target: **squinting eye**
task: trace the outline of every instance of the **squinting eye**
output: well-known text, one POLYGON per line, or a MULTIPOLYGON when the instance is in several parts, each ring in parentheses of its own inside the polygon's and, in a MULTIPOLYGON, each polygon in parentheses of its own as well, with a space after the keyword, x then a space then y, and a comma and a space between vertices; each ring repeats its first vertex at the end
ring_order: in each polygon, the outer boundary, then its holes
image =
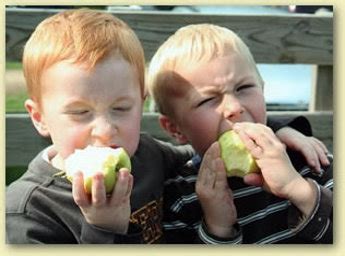
POLYGON ((214 99, 216 98, 214 97, 209 97, 211 98, 207 98, 198 103, 197 106, 198 107, 208 102, 213 100, 214 99))
POLYGON ((74 111, 70 111, 69 114, 74 115, 84 115, 89 113, 89 111, 87 110, 78 110, 74 111))
POLYGON ((254 85, 249 84, 247 85, 243 85, 238 87, 237 90, 238 91, 248 89, 254 87, 254 85))
POLYGON ((112 108, 112 110, 118 112, 123 112, 131 110, 130 109, 130 107, 114 107, 116 108, 112 108))

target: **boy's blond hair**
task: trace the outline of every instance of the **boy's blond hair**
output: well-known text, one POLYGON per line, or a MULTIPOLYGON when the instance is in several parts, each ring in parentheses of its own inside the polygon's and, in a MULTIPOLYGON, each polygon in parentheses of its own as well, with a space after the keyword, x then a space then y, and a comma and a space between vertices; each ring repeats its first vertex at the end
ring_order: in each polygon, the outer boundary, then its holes
POLYGON ((163 43, 153 57, 148 70, 147 78, 147 82, 150 94, 154 99, 159 112, 165 115, 172 115, 174 107, 171 103, 171 98, 181 96, 187 88, 183 85, 185 80, 179 75, 179 71, 196 65, 210 61, 217 57, 224 56, 235 52, 240 54, 245 57, 250 65, 252 65, 258 76, 261 83, 263 83, 258 71, 253 57, 245 43, 232 31, 226 28, 210 24, 197 24, 186 26, 178 30, 169 38, 163 43))
POLYGON ((44 71, 52 65, 64 60, 71 60, 76 64, 82 64, 87 70, 91 70, 95 65, 111 54, 117 51, 131 64, 132 64, 138 73, 142 96, 144 98, 146 94, 144 77, 145 75, 145 61, 143 49, 140 42, 134 32, 126 23, 110 14, 98 11, 85 9, 63 11, 46 19, 38 25, 25 46, 23 56, 23 65, 24 75, 26 79, 29 96, 40 105, 41 101, 41 77, 44 71))

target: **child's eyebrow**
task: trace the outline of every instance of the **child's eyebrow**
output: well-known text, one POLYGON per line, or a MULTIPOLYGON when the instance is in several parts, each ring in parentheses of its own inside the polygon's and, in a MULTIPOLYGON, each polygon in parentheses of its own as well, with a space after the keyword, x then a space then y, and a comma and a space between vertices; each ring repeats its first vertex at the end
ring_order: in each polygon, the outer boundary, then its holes
POLYGON ((244 82, 248 80, 252 80, 256 79, 256 75, 251 73, 250 74, 246 74, 240 75, 234 78, 229 76, 218 80, 219 81, 215 81, 215 84, 218 85, 226 85, 230 83, 231 84, 239 84, 244 82))
POLYGON ((238 82, 238 83, 242 83, 248 81, 248 80, 252 81, 257 80, 257 76, 254 74, 248 74, 250 75, 246 75, 240 78, 238 82))
POLYGON ((85 105, 87 105, 87 102, 80 99, 72 99, 70 100, 63 105, 63 108, 68 108, 77 107, 85 105))
POLYGON ((206 86, 200 89, 200 91, 201 93, 209 95, 210 94, 216 94, 224 92, 227 88, 226 83, 215 83, 212 85, 206 86))
MULTIPOLYGON (((96 103, 100 100, 99 97, 93 98, 95 97, 84 96, 81 96, 77 97, 73 97, 69 99, 68 100, 65 105, 78 104, 84 104, 89 102, 96 103)), ((133 97, 129 94, 125 94, 123 95, 115 95, 112 97, 112 101, 114 102, 118 102, 132 100, 133 97)))
MULTIPOLYGON (((220 94, 224 89, 221 90, 220 88, 213 86, 207 86, 206 88, 202 88, 202 89, 198 91, 194 89, 195 91, 195 93, 189 93, 187 97, 187 101, 192 102, 199 100, 200 100, 201 97, 206 97, 211 95, 220 94)), ((225 86, 224 88, 226 88, 225 86)))
POLYGON ((203 94, 208 95, 223 93, 229 88, 226 87, 230 84, 229 83, 234 86, 244 83, 253 83, 257 80, 255 76, 251 74, 250 75, 246 75, 241 77, 236 81, 232 81, 227 79, 227 81, 223 80, 221 83, 220 81, 209 85, 206 85, 199 89, 198 91, 203 94))
POLYGON ((133 98, 129 95, 124 95, 126 96, 122 96, 114 99, 114 102, 122 102, 129 101, 133 101, 133 98))

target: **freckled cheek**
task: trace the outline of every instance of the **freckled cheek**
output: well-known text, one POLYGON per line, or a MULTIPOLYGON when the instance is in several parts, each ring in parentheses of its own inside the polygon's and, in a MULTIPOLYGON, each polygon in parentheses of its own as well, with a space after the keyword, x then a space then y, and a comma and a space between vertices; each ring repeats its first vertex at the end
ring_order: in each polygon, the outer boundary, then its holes
POLYGON ((57 145, 60 155, 64 158, 68 157, 71 154, 76 150, 74 149, 80 149, 86 147, 89 142, 89 134, 88 130, 79 128, 77 129, 68 129, 63 133, 58 134, 58 136, 57 141, 53 144, 57 145))
POLYGON ((140 131, 141 125, 140 127, 141 121, 140 123, 141 118, 142 117, 138 116, 134 118, 126 121, 121 124, 121 131, 116 135, 121 137, 121 139, 122 145, 131 156, 134 155, 134 154, 137 149, 140 137, 140 131))
POLYGON ((255 109, 255 122, 262 123, 262 124, 266 124, 266 104, 263 98, 262 100, 257 102, 257 104, 254 109, 255 109))
POLYGON ((137 149, 139 141, 140 135, 140 128, 136 127, 131 127, 133 128, 127 129, 125 137, 123 138, 124 140, 124 145, 123 145, 130 156, 134 155, 134 154, 137 149))
POLYGON ((212 143, 216 141, 218 133, 219 120, 214 112, 212 115, 208 115, 204 114, 200 116, 194 116, 190 121, 189 132, 190 142, 195 149, 201 154, 202 154, 209 148, 212 143))
POLYGON ((243 100, 243 105, 246 109, 246 113, 250 115, 251 116, 247 116, 246 121, 256 122, 265 124, 266 120, 266 104, 263 96, 260 92, 260 94, 256 94, 252 97, 248 98, 244 101, 243 100))

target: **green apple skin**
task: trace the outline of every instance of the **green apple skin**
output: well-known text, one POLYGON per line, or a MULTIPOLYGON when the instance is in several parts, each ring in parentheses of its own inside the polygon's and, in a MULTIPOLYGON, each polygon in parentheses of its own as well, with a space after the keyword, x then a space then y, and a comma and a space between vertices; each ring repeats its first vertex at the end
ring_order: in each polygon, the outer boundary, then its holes
POLYGON ((255 160, 245 146, 240 137, 237 133, 231 130, 224 133, 219 137, 218 141, 220 145, 221 154, 221 158, 223 159, 228 177, 234 176, 239 177, 243 177, 248 174, 260 171, 255 160))
POLYGON ((116 170, 117 171, 122 168, 128 168, 126 169, 131 170, 131 162, 129 157, 127 153, 123 148, 119 148, 120 151, 119 158, 116 170))
MULTIPOLYGON (((126 151, 122 148, 120 148, 116 149, 121 151, 118 155, 109 155, 105 160, 102 167, 102 171, 104 178, 104 182, 106 193, 108 194, 112 192, 115 186, 117 179, 117 175, 118 171, 122 168, 127 168, 130 172, 131 170, 131 162, 129 157, 126 151)), ((87 176, 85 177, 84 178, 84 187, 85 191, 88 195, 92 193, 92 176, 87 176)), ((72 178, 71 176, 67 176, 67 177, 72 183, 72 178)))
MULTIPOLYGON (((106 193, 111 193, 116 183, 117 177, 117 168, 119 165, 119 157, 111 155, 110 154, 103 164, 102 171, 104 178, 104 182, 106 193)), ((88 176, 89 177, 86 177, 84 181, 84 185, 85 191, 89 194, 91 194, 92 188, 92 177, 88 176)))

